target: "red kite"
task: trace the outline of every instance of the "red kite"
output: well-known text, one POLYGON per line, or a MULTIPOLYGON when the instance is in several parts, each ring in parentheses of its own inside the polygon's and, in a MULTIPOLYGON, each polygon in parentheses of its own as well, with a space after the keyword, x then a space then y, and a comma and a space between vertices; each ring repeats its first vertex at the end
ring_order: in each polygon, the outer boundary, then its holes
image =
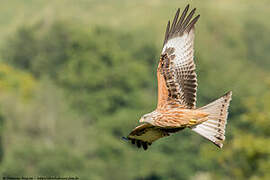
POLYGON ((142 124, 136 127, 125 139, 129 140, 138 147, 142 147, 146 150, 152 143, 160 138, 168 136, 172 133, 175 133, 185 128, 189 128, 212 142, 220 148, 222 148, 225 137, 225 129, 227 121, 228 109, 232 94, 231 91, 221 97, 208 105, 198 108, 196 106, 197 76, 196 76, 194 60, 194 26, 200 16, 199 14, 194 18, 192 18, 196 9, 194 9, 188 14, 189 5, 187 5, 179 18, 180 9, 178 9, 172 23, 169 21, 166 29, 165 38, 157 70, 158 88, 158 102, 157 107, 153 112, 143 115, 140 120, 142 124))

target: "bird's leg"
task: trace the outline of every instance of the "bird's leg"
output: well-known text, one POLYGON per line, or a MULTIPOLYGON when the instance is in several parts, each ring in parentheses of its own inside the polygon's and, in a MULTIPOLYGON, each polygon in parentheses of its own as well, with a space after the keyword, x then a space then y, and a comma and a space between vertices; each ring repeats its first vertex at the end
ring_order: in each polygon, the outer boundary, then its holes
POLYGON ((191 119, 188 124, 187 126, 189 127, 193 126, 197 124, 197 120, 195 119, 191 119))

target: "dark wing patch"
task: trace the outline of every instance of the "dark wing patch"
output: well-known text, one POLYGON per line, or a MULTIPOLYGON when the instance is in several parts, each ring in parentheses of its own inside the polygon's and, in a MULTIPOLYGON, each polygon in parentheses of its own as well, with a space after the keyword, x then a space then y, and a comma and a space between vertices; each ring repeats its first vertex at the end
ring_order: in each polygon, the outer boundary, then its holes
POLYGON ((182 99, 183 103, 186 104, 187 107, 191 108, 195 108, 196 106, 196 100, 197 82, 197 76, 195 70, 195 65, 193 62, 193 61, 183 65, 177 69, 176 70, 176 75, 181 88, 180 99, 182 99))
POLYGON ((131 141, 131 143, 136 145, 138 148, 143 147, 144 150, 147 150, 150 145, 155 141, 158 139, 169 135, 168 133, 164 132, 159 128, 147 123, 143 123, 145 124, 142 124, 133 129, 126 139, 127 140, 131 141))
MULTIPOLYGON (((174 52, 174 48, 168 48, 165 50, 165 54, 162 54, 161 57, 160 62, 161 60, 161 68, 160 70, 163 75, 166 82, 166 85, 168 89, 168 100, 173 99, 177 100, 180 99, 181 96, 180 91, 180 87, 178 83, 175 83, 176 75, 176 71, 170 67, 174 64, 172 62, 175 57, 174 52)), ((179 103, 181 103, 180 101, 179 103)))
POLYGON ((148 148, 152 143, 160 138, 165 137, 170 135, 170 133, 174 133, 179 131, 183 129, 184 128, 171 128, 169 129, 156 127, 146 123, 136 127, 128 136, 129 137, 123 137, 124 140, 131 141, 131 143, 136 145, 138 148, 143 147, 144 150, 147 150, 148 148))
POLYGON ((179 37, 183 35, 184 32, 190 32, 190 31, 198 20, 200 16, 201 15, 197 15, 192 21, 190 21, 192 18, 196 10, 196 8, 193 9, 187 17, 186 16, 187 13, 189 9, 189 5, 187 5, 184 10, 180 18, 179 17, 180 9, 179 7, 176 13, 172 24, 170 27, 170 21, 168 21, 167 28, 166 27, 165 37, 163 45, 164 48, 164 46, 168 41, 169 40, 175 37, 179 37))

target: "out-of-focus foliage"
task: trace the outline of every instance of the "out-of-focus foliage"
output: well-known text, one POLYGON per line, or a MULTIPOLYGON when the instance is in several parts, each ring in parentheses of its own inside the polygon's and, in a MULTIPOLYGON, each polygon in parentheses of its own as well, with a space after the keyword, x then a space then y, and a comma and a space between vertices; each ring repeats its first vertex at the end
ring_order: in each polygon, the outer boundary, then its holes
MULTIPOLYGON (((68 1, 15 1, 9 4, 3 4, 0 8, 20 7, 16 13, 20 15, 20 8, 36 15, 31 18, 27 13, 25 17, 17 16, 18 25, 0 20, 0 28, 4 24, 9 27, 2 28, 3 33, 10 35, 1 40, 0 87, 0 175, 28 175, 77 176, 81 179, 132 179, 136 180, 185 179, 269 179, 269 144, 270 120, 269 67, 270 23, 261 20, 268 12, 264 5, 265 1, 222 1, 216 2, 206 1, 192 5, 197 7, 201 16, 196 28, 195 55, 199 83, 198 100, 199 106, 209 103, 229 90, 233 90, 233 100, 231 104, 224 148, 220 150, 198 135, 186 130, 154 143, 147 152, 135 148, 120 139, 126 135, 135 127, 140 116, 155 108, 157 89, 155 73, 167 19, 172 16, 176 8, 186 6, 175 0, 169 3, 165 1, 105 1, 79 1, 75 3, 68 1), (30 19, 26 24, 24 18, 30 19), (255 12, 250 16, 251 9, 255 12), (32 5, 34 9, 27 9, 32 5)), ((2 11, 9 19, 14 19, 12 14, 8 10, 2 11)))
POLYGON ((152 85, 154 69, 154 58, 158 53, 155 47, 141 41, 141 47, 136 44, 137 41, 129 35, 122 35, 107 29, 101 28, 97 28, 86 31, 79 29, 74 29, 63 23, 59 22, 54 24, 46 31, 39 32, 45 27, 41 25, 29 27, 24 27, 18 30, 15 36, 9 39, 6 47, 3 51, 4 59, 7 63, 30 72, 36 77, 46 76, 52 79, 60 86, 67 90, 75 108, 86 113, 95 118, 102 114, 110 114, 122 107, 133 109, 143 106, 146 102, 143 94, 150 94, 149 89, 153 89, 152 85))
POLYGON ((23 72, 24 71, 18 70, 17 70, 5 64, 1 63, 0 64, 0 87, 1 95, 3 95, 3 93, 14 93, 24 98, 30 98, 36 85, 36 81, 35 80, 31 74, 23 72))

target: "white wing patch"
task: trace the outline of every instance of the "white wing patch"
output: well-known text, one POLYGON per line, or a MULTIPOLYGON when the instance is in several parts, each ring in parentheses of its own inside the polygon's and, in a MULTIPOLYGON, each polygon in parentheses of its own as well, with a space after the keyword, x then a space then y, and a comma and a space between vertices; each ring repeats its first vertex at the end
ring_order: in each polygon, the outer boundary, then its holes
POLYGON ((193 56, 194 52, 193 47, 194 32, 193 28, 189 33, 185 32, 182 37, 176 37, 172 39, 169 40, 164 46, 162 51, 162 55, 165 51, 167 47, 168 48, 173 47, 175 50, 174 55, 176 56, 173 62, 175 68, 181 68, 187 65, 189 65, 190 62, 193 61, 193 56))
POLYGON ((178 84, 179 84, 180 98, 181 103, 187 106, 187 108, 194 108, 196 105, 196 100, 197 82, 195 70, 195 65, 193 60, 194 54, 193 43, 194 45, 194 29, 190 29, 192 30, 189 32, 185 32, 182 36, 173 38, 169 40, 168 41, 164 46, 163 51, 162 49, 162 54, 166 53, 166 49, 170 48, 174 48, 174 52, 175 58, 172 60, 171 65, 172 71, 174 74, 174 82, 178 84))

